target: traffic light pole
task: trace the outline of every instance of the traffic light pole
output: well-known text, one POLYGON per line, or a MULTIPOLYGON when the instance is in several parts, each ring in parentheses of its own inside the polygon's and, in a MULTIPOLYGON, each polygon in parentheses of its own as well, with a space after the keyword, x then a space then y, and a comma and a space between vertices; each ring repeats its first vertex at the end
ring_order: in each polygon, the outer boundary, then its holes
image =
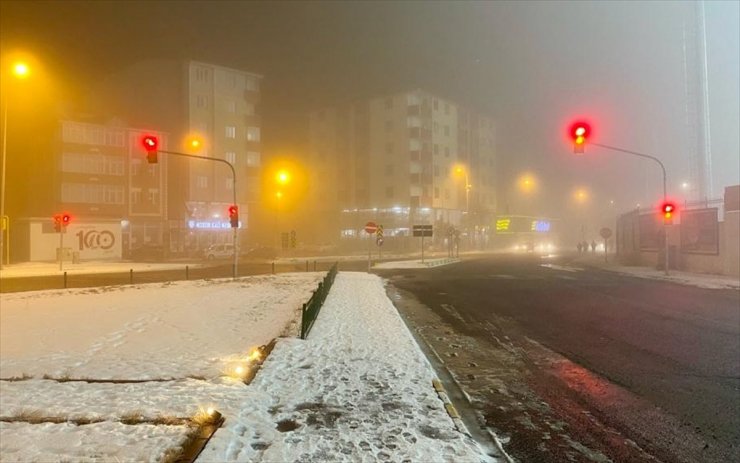
MULTIPOLYGON (((595 143, 590 143, 591 145, 614 151, 633 155, 652 160, 658 163, 662 171, 663 193, 663 198, 664 202, 667 201, 667 191, 666 170, 664 164, 656 157, 646 154, 606 145, 595 143)), ((664 267, 665 275, 669 276, 669 256, 668 233, 667 225, 664 218, 664 267)))
MULTIPOLYGON (((233 180, 232 190, 233 192, 233 204, 237 207, 236 190, 236 174, 233 165, 228 161, 221 159, 195 155, 171 151, 161 150, 157 150, 157 152, 172 155, 197 159, 220 162, 228 166, 231 171, 233 180)), ((238 226, 236 227, 232 227, 233 233, 233 259, 232 278, 236 279, 238 272, 237 273, 238 265, 238 226)))

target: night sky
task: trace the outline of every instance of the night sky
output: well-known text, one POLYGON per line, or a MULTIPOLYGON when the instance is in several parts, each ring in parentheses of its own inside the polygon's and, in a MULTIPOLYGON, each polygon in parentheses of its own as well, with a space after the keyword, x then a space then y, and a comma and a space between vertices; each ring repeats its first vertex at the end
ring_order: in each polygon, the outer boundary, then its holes
MULTIPOLYGON (((263 74, 263 122, 266 154, 302 149, 305 138, 305 111, 333 103, 420 87, 489 113, 497 120, 502 185, 512 185, 502 199, 520 211, 567 214, 568 192, 578 185, 591 189, 595 208, 614 200, 619 211, 653 200, 659 189, 659 170, 641 161, 594 149, 583 157, 575 157, 562 135, 569 120, 582 116, 592 120, 596 141, 654 154, 667 162, 670 190, 680 197, 679 183, 688 179, 686 163, 682 27, 691 5, 685 2, 336 2, 258 3, 214 1, 210 2, 63 2, 1 1, 1 47, 5 55, 19 48, 34 55, 56 82, 60 97, 83 106, 86 88, 126 65, 150 58, 196 59, 263 74), (540 179, 540 195, 526 200, 518 197, 513 188, 516 176, 527 169, 540 179)), ((721 186, 739 183, 740 69, 740 15, 737 2, 707 3, 710 98, 715 197, 721 196, 721 186)))

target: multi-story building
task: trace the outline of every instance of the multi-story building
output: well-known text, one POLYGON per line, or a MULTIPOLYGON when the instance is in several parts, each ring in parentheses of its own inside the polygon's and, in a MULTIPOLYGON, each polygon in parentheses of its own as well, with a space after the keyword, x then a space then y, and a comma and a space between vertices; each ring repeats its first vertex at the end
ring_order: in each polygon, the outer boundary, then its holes
POLYGON ((164 158, 159 164, 147 164, 140 142, 144 134, 157 135, 164 150, 167 146, 168 139, 165 133, 148 130, 127 128, 118 121, 105 124, 64 120, 59 123, 49 148, 38 154, 44 158, 37 161, 45 170, 36 172, 37 181, 28 183, 27 197, 47 198, 44 204, 32 205, 26 208, 26 215, 16 220, 16 254, 14 258, 18 260, 42 261, 56 259, 59 247, 64 249, 69 258, 90 259, 117 259, 129 257, 132 251, 146 246, 161 248, 166 231, 167 201, 167 162, 164 158), (53 215, 68 215, 71 219, 65 233, 66 240, 54 228, 53 215))
POLYGON ((496 205, 494 178, 495 174, 494 125, 491 119, 477 112, 422 90, 414 90, 311 112, 309 121, 311 145, 308 164, 312 167, 312 208, 318 215, 315 240, 334 241, 325 237, 342 237, 361 236, 363 223, 371 219, 383 224, 386 236, 408 235, 412 224, 433 224, 461 229, 469 236, 486 233, 496 205))
POLYGON ((97 88, 92 99, 92 105, 98 111, 104 111, 147 126, 156 127, 170 133, 170 150, 227 161, 235 167, 236 179, 226 164, 163 154, 159 158, 168 158, 168 230, 165 241, 170 254, 195 253, 211 244, 230 241, 232 236, 227 215, 228 208, 233 204, 235 192, 240 218, 240 238, 244 241, 251 225, 250 218, 260 199, 261 143, 261 119, 259 109, 261 75, 198 61, 156 61, 142 61, 111 76, 97 88), (200 141, 197 149, 190 143, 194 138, 200 141))

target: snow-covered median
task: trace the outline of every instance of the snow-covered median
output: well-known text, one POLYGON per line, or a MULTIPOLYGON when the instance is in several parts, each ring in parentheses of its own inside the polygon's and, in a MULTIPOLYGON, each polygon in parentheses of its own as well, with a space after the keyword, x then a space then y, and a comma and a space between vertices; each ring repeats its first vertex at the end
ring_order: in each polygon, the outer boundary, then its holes
POLYGON ((251 386, 271 395, 270 408, 262 409, 260 403, 245 404, 237 423, 217 432, 202 455, 203 461, 258 461, 281 462, 308 461, 314 462, 343 461, 479 462, 487 459, 471 439, 458 432, 432 386, 434 372, 385 293, 381 278, 374 275, 342 272, 338 276, 307 341, 295 339, 281 339, 251 386))
POLYGON ((262 402, 267 408, 270 397, 237 381, 222 377, 222 373, 235 359, 244 358, 250 348, 266 343, 283 333, 296 321, 301 304, 307 300, 323 273, 304 273, 242 278, 238 280, 198 281, 56 291, 29 292, 0 295, 0 378, 33 378, 19 381, 0 381, 0 417, 19 421, 0 423, 0 461, 159 461, 164 453, 184 440, 187 428, 177 425, 121 424, 121 419, 134 414, 149 418, 189 418, 201 407, 214 406, 227 417, 236 415, 247 404, 262 402), (57 379, 110 379, 127 380, 172 379, 168 381, 126 384, 44 380, 45 375, 57 379), (74 420, 104 420, 99 423, 80 425, 69 423, 27 423, 51 417, 74 420))

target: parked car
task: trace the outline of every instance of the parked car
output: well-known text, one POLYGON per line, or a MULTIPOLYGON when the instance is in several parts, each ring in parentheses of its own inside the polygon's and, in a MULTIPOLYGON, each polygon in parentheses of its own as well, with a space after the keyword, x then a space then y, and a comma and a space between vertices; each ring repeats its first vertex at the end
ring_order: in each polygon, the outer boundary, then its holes
POLYGON ((214 244, 206 248, 203 252, 203 258, 210 260, 221 259, 225 259, 233 257, 233 251, 234 249, 233 244, 214 244))

